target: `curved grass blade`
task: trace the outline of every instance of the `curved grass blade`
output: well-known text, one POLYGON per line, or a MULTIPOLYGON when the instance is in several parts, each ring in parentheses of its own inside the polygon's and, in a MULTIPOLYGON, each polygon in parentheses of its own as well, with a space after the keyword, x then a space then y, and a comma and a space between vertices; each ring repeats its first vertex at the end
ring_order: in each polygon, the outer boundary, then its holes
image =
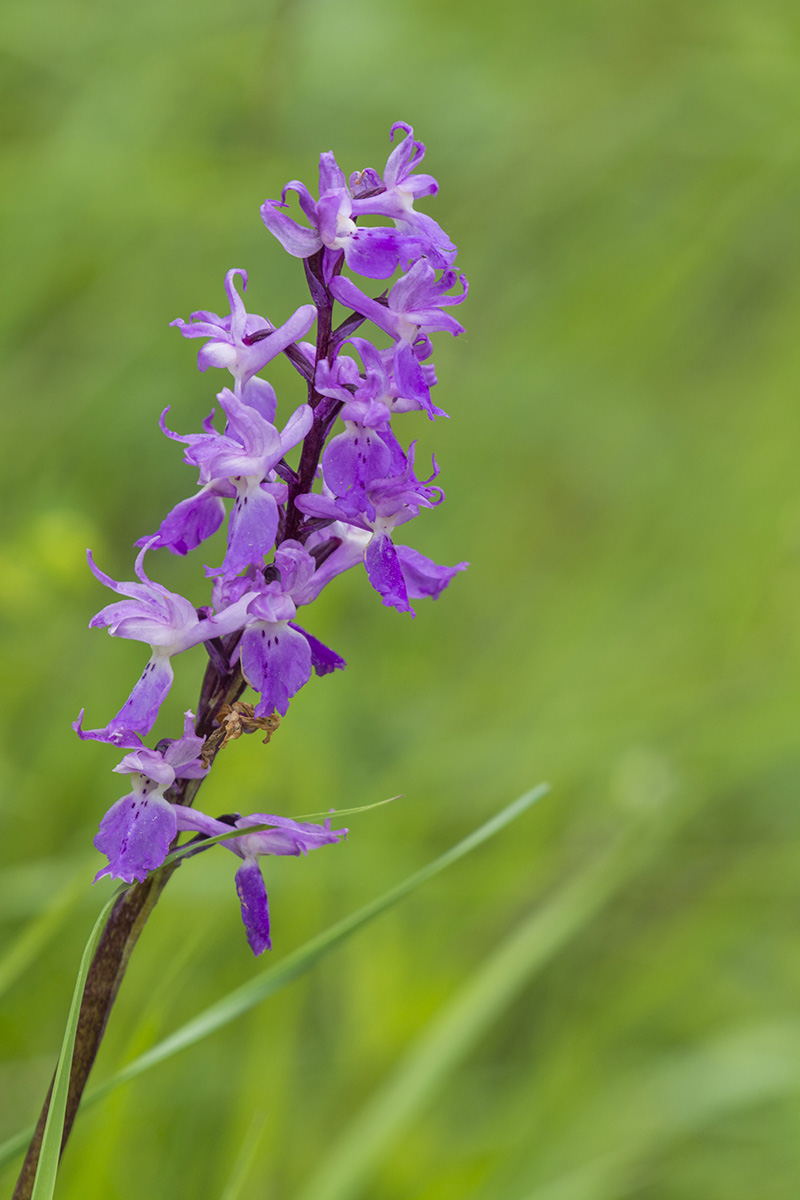
MULTIPOLYGON (((84 1099, 82 1107, 101 1098, 117 1087, 204 1038, 248 1011, 307 971, 333 949, 429 879, 433 877, 492 837, 522 814, 549 791, 549 784, 543 783, 521 796, 443 854, 376 899, 340 921, 287 956, 275 966, 267 969, 211 1006, 123 1068, 84 1099)), ((26 1146, 33 1131, 33 1126, 0 1145, 0 1168, 26 1146)))
POLYGON ((293 819, 299 821, 304 821, 322 818, 328 818, 358 814, 383 806, 403 798, 402 793, 398 795, 373 803, 356 807, 341 809, 333 809, 322 812, 304 814, 293 819))
POLYGON ((76 1032, 84 990, 90 966, 108 916, 120 893, 118 889, 104 906, 97 918, 94 927, 84 950, 74 990, 65 1032, 59 1057, 32 1193, 31 1200, 51 1200, 54 1191, 59 1161, 76 1032))

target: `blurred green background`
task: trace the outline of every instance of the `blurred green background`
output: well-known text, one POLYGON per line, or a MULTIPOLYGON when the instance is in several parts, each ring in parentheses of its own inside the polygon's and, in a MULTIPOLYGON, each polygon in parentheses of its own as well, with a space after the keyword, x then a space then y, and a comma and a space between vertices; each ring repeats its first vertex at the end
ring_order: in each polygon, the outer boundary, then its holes
MULTIPOLYGON (((341 580, 318 605, 312 628, 348 659, 348 671, 306 687, 268 749, 247 738, 225 752, 201 797, 207 812, 262 809, 294 815, 404 795, 398 803, 352 819, 349 844, 304 859, 267 862, 277 959, 443 850, 507 801, 544 778, 554 789, 530 813, 248 1016, 112 1095, 78 1119, 58 1192, 77 1199, 474 1200, 785 1200, 798 1194, 800 710, 800 407, 797 396, 800 306, 800 12, 782 0, 689 0, 368 4, 363 0, 101 5, 95 0, 11 0, 2 17, 3 230, 2 713, 0 880, 0 1139, 36 1116, 57 1053, 80 952, 109 885, 87 886, 100 861, 90 845, 100 814, 122 793, 113 749, 78 742, 68 725, 84 704, 89 726, 102 725, 119 707, 144 660, 145 650, 86 628, 108 597, 85 568, 85 545, 114 578, 131 578, 132 543, 194 486, 194 475, 156 426, 167 403, 177 430, 196 428, 222 378, 196 374, 193 350, 167 323, 200 307, 225 311, 222 275, 232 265, 250 269, 249 308, 280 322, 305 297, 301 269, 262 228, 257 206, 292 177, 314 184, 317 153, 333 148, 345 171, 384 164, 392 120, 412 122, 442 191, 426 208, 453 236, 472 286, 460 339, 438 338, 438 399, 452 421, 407 420, 400 431, 439 459, 448 503, 417 521, 408 540, 441 562, 469 559, 472 568, 413 620, 382 607, 360 572, 341 580), (621 838, 623 845, 588 901, 581 883, 621 838), (537 913, 529 948, 502 947, 537 913)), ((220 851, 186 863, 169 886, 132 960, 96 1071, 96 1082, 258 970, 242 934, 229 856, 220 851)), ((174 735, 181 711, 194 704, 203 654, 186 655, 157 732, 174 735)), ((204 603, 198 562, 156 556, 150 573, 204 603)), ((284 415, 303 399, 285 363, 272 372, 284 415)))

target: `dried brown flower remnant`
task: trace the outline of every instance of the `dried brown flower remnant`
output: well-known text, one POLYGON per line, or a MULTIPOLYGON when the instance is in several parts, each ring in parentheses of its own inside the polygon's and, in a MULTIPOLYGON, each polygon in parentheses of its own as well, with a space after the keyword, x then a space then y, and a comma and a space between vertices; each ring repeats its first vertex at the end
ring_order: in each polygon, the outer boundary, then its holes
POLYGON ((237 739, 244 734, 249 734, 261 729, 266 733, 262 743, 267 744, 280 724, 280 716, 274 712, 266 717, 254 717, 254 705, 236 700, 232 705, 222 705, 217 714, 217 719, 220 727, 212 732, 206 740, 201 756, 204 765, 209 766, 218 752, 226 746, 229 741, 237 739))

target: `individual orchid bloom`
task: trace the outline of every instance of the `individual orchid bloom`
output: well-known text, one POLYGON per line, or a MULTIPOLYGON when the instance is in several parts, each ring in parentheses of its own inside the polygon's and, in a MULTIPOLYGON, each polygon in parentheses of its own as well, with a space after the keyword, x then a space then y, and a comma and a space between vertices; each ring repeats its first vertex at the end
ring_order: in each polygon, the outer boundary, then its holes
POLYGON ((350 185, 354 196, 358 195, 355 207, 359 215, 374 214, 392 218, 400 235, 399 242, 404 260, 400 264, 405 268, 424 255, 437 269, 451 266, 456 256, 457 250, 440 226, 431 217, 414 211, 414 200, 429 195, 435 195, 438 190, 438 182, 430 175, 412 173, 425 156, 425 145, 414 139, 412 127, 404 122, 394 122, 390 132, 392 142, 397 129, 405 131, 407 136, 393 149, 388 159, 381 182, 374 171, 351 174, 350 185))
POLYGON ((323 275, 327 284, 343 254, 348 266, 357 273, 370 278, 387 279, 399 264, 398 235, 395 228, 358 228, 354 218, 358 215, 355 204, 332 152, 326 152, 320 155, 319 174, 319 200, 315 201, 306 186, 298 180, 291 180, 283 189, 280 201, 267 199, 260 210, 263 223, 291 255, 307 259, 321 249, 325 249, 323 275), (287 207, 286 196, 291 190, 297 194, 301 210, 310 223, 305 227, 280 210, 287 207))
POLYGON ((162 864, 178 831, 176 807, 167 801, 164 794, 177 778, 187 779, 200 778, 208 772, 198 756, 205 740, 195 734, 193 713, 186 711, 183 736, 167 745, 163 751, 141 748, 125 756, 113 771, 131 775, 131 792, 116 802, 104 816, 94 841, 95 847, 108 858, 108 865, 97 873, 95 880, 107 875, 131 883, 135 880, 144 880, 148 873, 162 864))
POLYGON ((439 486, 430 486, 440 471, 434 458, 432 475, 425 481, 418 480, 414 472, 415 441, 406 454, 390 430, 380 432, 377 436, 385 453, 379 454, 375 446, 356 463, 350 451, 332 456, 334 488, 325 474, 323 492, 299 496, 296 505, 309 516, 339 520, 365 528, 374 529, 376 521, 391 521, 394 525, 406 522, 419 514, 420 509, 436 507, 445 497, 439 486), (368 475, 365 507, 359 507, 361 488, 347 485, 356 479, 357 470, 365 474, 364 461, 386 463, 388 468, 383 475, 368 475))
MULTIPOLYGON (((363 375, 354 359, 340 352, 331 364, 325 359, 317 367, 315 389, 322 394, 342 401, 344 407, 338 415, 345 421, 354 421, 373 429, 385 428, 393 415, 410 411, 427 410, 427 406, 418 400, 401 394, 393 370, 394 348, 380 350, 365 339, 353 337, 347 340, 358 352, 364 365, 363 375)), ((428 394, 437 381, 433 365, 419 362, 428 394)), ((427 346, 412 345, 415 357, 427 357, 427 346)), ((433 405, 432 410, 435 415, 448 416, 443 410, 433 405)))
POLYGON ((87 555, 91 570, 101 583, 127 598, 108 605, 93 617, 89 628, 107 628, 110 635, 141 641, 151 646, 151 657, 125 704, 104 729, 85 731, 81 728, 83 713, 72 726, 82 739, 99 740, 130 748, 137 745, 137 736, 150 732, 173 681, 172 657, 193 646, 234 631, 244 624, 251 595, 245 595, 222 611, 201 617, 188 600, 148 578, 143 567, 144 555, 153 543, 152 538, 140 551, 134 564, 138 582, 116 582, 98 568, 89 551, 87 555))
POLYGON ((271 948, 268 898, 258 859, 270 855, 299 856, 319 847, 337 843, 347 837, 348 829, 330 830, 330 819, 321 826, 313 823, 296 821, 271 814, 255 813, 244 817, 237 814, 221 819, 214 819, 195 809, 180 806, 177 812, 178 829, 212 837, 265 824, 272 828, 231 838, 220 843, 244 861, 236 873, 236 888, 248 941, 255 956, 271 948))
POLYGON ((244 678, 260 696, 255 712, 256 717, 266 717, 276 710, 285 716, 290 701, 311 677, 312 670, 321 675, 345 667, 345 660, 294 623, 296 605, 293 597, 307 587, 315 571, 315 561, 299 542, 287 541, 275 551, 275 564, 282 578, 262 585, 261 591, 248 602, 247 623, 240 642, 238 656, 244 678))
MULTIPOLYGON (((221 435, 208 424, 202 434, 180 435, 166 428, 162 414, 162 428, 166 435, 187 445, 184 460, 199 468, 201 485, 217 495, 232 494, 235 498, 229 521, 226 557, 221 567, 211 571, 234 577, 251 564, 260 564, 274 543, 279 521, 279 504, 286 501, 287 489, 273 474, 274 467, 308 432, 314 418, 308 404, 301 405, 289 419, 282 432, 227 388, 217 397, 227 417, 226 431, 221 435)), ((201 528, 197 522, 187 531, 183 514, 195 515, 191 505, 186 501, 182 514, 173 509, 156 536, 158 544, 174 545, 174 536, 169 539, 171 518, 184 541, 200 532, 215 532, 210 520, 201 528)))
POLYGON ((107 605, 91 619, 90 628, 107 628, 110 635, 141 641, 151 646, 151 657, 128 699, 104 731, 82 732, 79 719, 73 726, 82 738, 100 736, 100 740, 117 740, 121 731, 147 734, 153 726, 161 704, 170 690, 173 677, 171 656, 203 640, 202 624, 194 607, 183 597, 150 580, 145 573, 143 562, 149 543, 140 550, 134 566, 138 582, 116 582, 98 568, 87 550, 89 566, 96 578, 107 587, 127 598, 107 605))
POLYGON ((399 394, 417 401, 433 418, 434 414, 430 393, 430 387, 414 347, 426 358, 429 342, 423 341, 430 332, 445 331, 457 336, 464 328, 452 316, 442 311, 445 306, 462 303, 467 294, 468 286, 465 277, 447 269, 437 281, 435 269, 423 258, 392 286, 385 304, 367 296, 350 280, 339 276, 331 280, 330 289, 338 301, 374 322, 395 340, 393 367, 399 394), (455 297, 446 294, 459 279, 463 292, 455 297))
POLYGON ((434 462, 434 474, 426 481, 419 481, 414 474, 414 443, 403 457, 402 468, 382 479, 374 479, 366 489, 367 510, 359 510, 360 488, 351 488, 338 499, 327 485, 322 494, 312 494, 299 497, 296 503, 303 512, 313 517, 338 521, 368 531, 369 535, 363 542, 363 559, 370 581, 385 605, 415 614, 409 600, 427 597, 436 598, 458 570, 466 569, 466 562, 451 568, 438 566, 422 555, 403 553, 393 545, 392 534, 395 528, 418 515, 421 508, 436 507, 444 497, 441 489, 430 484, 439 472, 434 462))
POLYGON ((276 328, 263 318, 246 312, 243 301, 236 288, 236 276, 241 278, 243 291, 247 289, 248 275, 244 269, 236 268, 228 271, 225 277, 225 288, 230 304, 231 314, 222 318, 215 313, 202 310, 191 314, 189 324, 179 317, 171 322, 187 338, 208 338, 198 353, 198 369, 205 372, 209 366, 228 369, 234 377, 236 391, 245 403, 251 404, 269 421, 274 420, 276 400, 272 386, 264 380, 253 381, 253 377, 284 350, 306 335, 317 317, 314 305, 303 305, 280 327, 276 328))

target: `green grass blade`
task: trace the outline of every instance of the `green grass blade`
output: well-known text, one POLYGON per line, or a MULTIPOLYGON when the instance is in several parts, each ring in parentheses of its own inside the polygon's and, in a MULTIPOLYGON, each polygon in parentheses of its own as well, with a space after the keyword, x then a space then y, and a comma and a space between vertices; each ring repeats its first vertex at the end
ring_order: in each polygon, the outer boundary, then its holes
POLYGON ((366 1176, 394 1140, 416 1116, 477 1041, 530 980, 572 936, 584 927, 634 870, 650 840, 637 822, 637 826, 515 929, 428 1025, 401 1063, 380 1088, 327 1155, 321 1168, 299 1195, 298 1200, 354 1200, 366 1176))
MULTIPOLYGON (((211 1006, 115 1074, 112 1078, 85 1098, 84 1105, 94 1102, 116 1088, 204 1038, 248 1011, 307 971, 333 949, 429 879, 435 876, 501 831, 549 791, 549 784, 540 784, 517 799, 443 854, 376 899, 340 921, 287 956, 275 966, 267 969, 211 1006)), ((32 1133, 31 1127, 0 1145, 0 1168, 26 1146, 32 1133)))
POLYGON ((74 990, 65 1032, 59 1057, 32 1193, 31 1200, 52 1200, 58 1168, 76 1032, 85 985, 91 963, 109 913, 119 896, 118 890, 104 906, 100 913, 84 950, 74 990))
POLYGON ((330 818, 358 814, 383 806, 403 798, 402 793, 392 797, 365 805, 355 807, 340 809, 332 809, 327 811, 304 814, 293 819, 299 821, 307 821, 322 818, 330 818))

